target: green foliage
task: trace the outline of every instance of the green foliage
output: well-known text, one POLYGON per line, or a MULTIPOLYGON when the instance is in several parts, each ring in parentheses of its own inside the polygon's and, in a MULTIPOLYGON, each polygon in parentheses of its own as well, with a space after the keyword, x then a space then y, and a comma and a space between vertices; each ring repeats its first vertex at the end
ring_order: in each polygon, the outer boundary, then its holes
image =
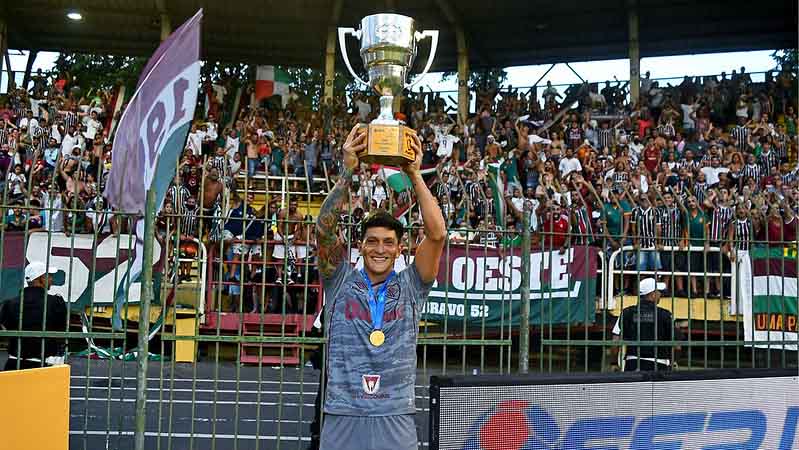
POLYGON ((131 88, 135 87, 138 78, 146 63, 146 58, 72 53, 61 53, 55 63, 56 70, 61 73, 68 73, 71 80, 71 85, 79 87, 84 93, 93 88, 98 89, 113 88, 121 84, 131 88))
POLYGON ((201 82, 223 83, 230 82, 232 87, 236 87, 253 83, 255 74, 255 66, 243 63, 211 62, 202 62, 201 73, 201 82))
MULTIPOLYGON (((147 62, 147 58, 71 53, 62 53, 57 60, 55 66, 60 73, 68 73, 71 79, 71 85, 79 87, 84 93, 91 89, 100 89, 113 88, 123 83, 129 90, 134 88, 143 69, 147 62)), ((201 82, 207 82, 227 84, 233 88, 252 85, 255 81, 255 65, 240 63, 216 62, 203 62, 201 70, 201 82)), ((290 88, 299 96, 299 100, 310 107, 317 107, 323 94, 324 80, 324 72, 309 68, 277 66, 287 72, 290 78, 290 88)), ((334 91, 340 93, 351 87, 348 78, 336 72, 334 91)))
POLYGON ((799 70, 799 51, 796 47, 792 49, 775 50, 771 55, 777 64, 779 70, 787 70, 796 75, 799 70))
MULTIPOLYGON (((301 67, 295 67, 277 66, 288 74, 290 78, 290 89, 299 96, 299 101, 307 106, 317 108, 324 92, 324 72, 316 69, 301 67)), ((349 80, 337 71, 334 78, 334 92, 341 94, 349 87, 349 80)))
MULTIPOLYGON (((469 88, 474 90, 481 89, 485 89, 489 87, 493 87, 500 88, 507 79, 508 75, 506 71, 502 68, 486 68, 488 69, 475 70, 470 73, 469 80, 469 88)), ((451 71, 442 73, 442 79, 447 80, 458 76, 456 72, 451 71)))

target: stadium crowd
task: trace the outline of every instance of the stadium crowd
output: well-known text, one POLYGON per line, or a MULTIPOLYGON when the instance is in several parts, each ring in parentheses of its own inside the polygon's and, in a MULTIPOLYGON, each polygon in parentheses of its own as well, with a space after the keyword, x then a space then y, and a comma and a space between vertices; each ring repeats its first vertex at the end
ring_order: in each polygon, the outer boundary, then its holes
MULTIPOLYGON (((476 91, 476 113, 462 121, 439 93, 421 90, 408 93, 397 116, 418 131, 424 142, 423 166, 450 229, 450 242, 494 247, 518 244, 524 221, 529 223, 534 248, 563 251, 571 245, 596 245, 607 253, 626 245, 634 249, 620 262, 630 268, 697 273, 726 271, 738 252, 758 242, 771 246, 796 246, 799 203, 796 77, 789 72, 766 73, 764 81, 755 83, 743 67, 727 76, 687 77, 678 85, 661 85, 647 73, 641 80, 639 100, 628 102, 628 86, 620 82, 574 85, 562 92, 551 85, 527 91, 486 85, 476 91)), ((276 286, 269 298, 276 298, 277 285, 313 283, 313 220, 299 208, 332 184, 340 171, 342 144, 352 125, 377 117, 377 96, 364 92, 322 101, 315 109, 295 97, 285 103, 268 101, 232 112, 231 86, 222 80, 204 87, 210 95, 191 129, 178 170, 158 218, 158 239, 168 241, 179 228, 180 255, 196 256, 198 241, 219 245, 225 255, 223 278, 229 293, 236 295, 243 261, 251 265, 243 275, 276 286), (255 262, 273 262, 265 271, 255 262)), ((115 96, 109 91, 79 92, 64 77, 35 74, 30 89, 11 88, 0 110, 0 174, 3 178, 3 226, 6 230, 99 233, 130 232, 130 217, 110 209, 102 194, 112 161, 113 133, 122 111, 114 111, 115 96)), ((374 208, 387 208, 412 228, 408 249, 421 240, 420 217, 408 190, 395 190, 382 168, 363 166, 355 181, 359 187, 341 221, 352 224, 348 237, 357 242, 358 222, 374 208)), ((726 295, 716 277, 674 277, 675 295, 726 295)), ((259 299, 251 291, 248 309, 277 308, 279 302, 259 299)), ((185 280, 191 278, 191 264, 183 264, 176 275, 185 280)))

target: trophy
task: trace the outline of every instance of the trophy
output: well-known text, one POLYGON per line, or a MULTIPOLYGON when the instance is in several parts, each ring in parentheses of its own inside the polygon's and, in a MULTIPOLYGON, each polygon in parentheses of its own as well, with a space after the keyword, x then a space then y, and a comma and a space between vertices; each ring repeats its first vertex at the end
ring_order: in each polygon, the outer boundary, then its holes
POLYGON ((399 166, 415 160, 415 154, 410 145, 415 131, 394 118, 393 109, 394 97, 400 95, 405 88, 412 88, 416 83, 406 84, 407 73, 412 66, 417 52, 417 41, 431 37, 431 50, 426 64, 417 81, 430 69, 438 44, 438 30, 415 31, 414 19, 398 14, 375 14, 362 18, 360 31, 349 28, 338 28, 339 45, 347 68, 357 82, 372 87, 380 96, 380 112, 378 117, 367 125, 362 125, 367 133, 367 147, 357 155, 360 161, 371 164, 399 166), (360 42, 360 54, 368 75, 369 81, 364 81, 353 70, 349 60, 345 41, 348 34, 355 36, 360 42))

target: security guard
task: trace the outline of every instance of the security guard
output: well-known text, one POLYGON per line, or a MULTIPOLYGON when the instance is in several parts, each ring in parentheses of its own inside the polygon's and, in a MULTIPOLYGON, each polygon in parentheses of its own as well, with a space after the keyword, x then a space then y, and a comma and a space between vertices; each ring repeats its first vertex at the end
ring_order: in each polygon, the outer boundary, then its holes
MULTIPOLYGON (((43 262, 33 261, 25 269, 25 287, 19 297, 0 304, 0 328, 11 331, 66 331, 68 325, 66 304, 60 296, 47 294, 47 289, 54 284, 53 275, 58 271, 54 266, 47 267, 43 262), (23 318, 20 324, 20 314, 23 318)), ((63 338, 18 337, 9 339, 8 359, 4 370, 28 369, 63 363, 63 338), (42 353, 42 340, 44 340, 44 347, 42 353)))
MULTIPOLYGON (((680 339, 680 332, 674 325, 671 312, 657 306, 661 296, 661 291, 666 288, 665 283, 658 282, 653 278, 646 278, 641 280, 639 287, 640 300, 638 304, 627 307, 623 310, 612 331, 614 340, 668 342, 680 339)), ((672 346, 647 346, 629 345, 624 358, 624 371, 659 371, 670 370, 672 366, 672 346)), ((674 346, 675 351, 679 350, 680 346, 674 346)), ((616 352, 619 347, 614 347, 616 352)))

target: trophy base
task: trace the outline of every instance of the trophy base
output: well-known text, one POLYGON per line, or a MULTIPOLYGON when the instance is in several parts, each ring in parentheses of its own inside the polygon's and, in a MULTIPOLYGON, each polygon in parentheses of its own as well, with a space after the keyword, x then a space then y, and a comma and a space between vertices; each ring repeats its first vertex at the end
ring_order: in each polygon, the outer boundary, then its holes
POLYGON ((386 123, 381 121, 381 123, 362 124, 361 127, 366 129, 367 134, 367 147, 357 155, 360 161, 368 164, 401 167, 414 161, 416 156, 411 144, 416 131, 399 123, 386 123))

